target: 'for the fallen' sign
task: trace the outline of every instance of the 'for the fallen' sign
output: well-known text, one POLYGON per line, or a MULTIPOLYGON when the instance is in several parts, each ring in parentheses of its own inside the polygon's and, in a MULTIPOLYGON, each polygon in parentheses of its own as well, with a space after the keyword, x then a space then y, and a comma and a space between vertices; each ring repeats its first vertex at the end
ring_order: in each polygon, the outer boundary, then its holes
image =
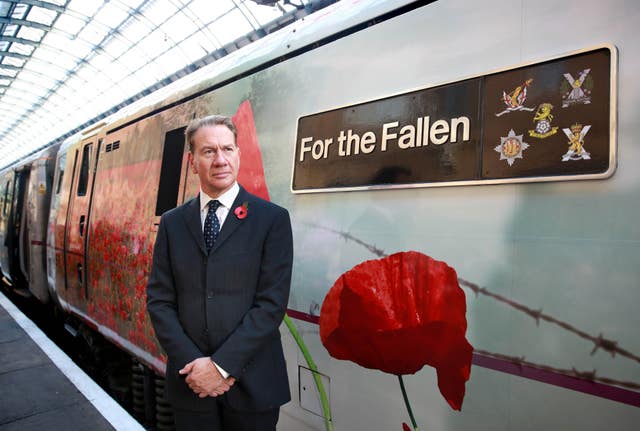
POLYGON ((515 181, 524 182, 609 177, 615 169, 614 102, 615 48, 604 47, 483 76, 302 117, 298 121, 292 188, 294 192, 341 190, 369 188, 462 185, 515 181))

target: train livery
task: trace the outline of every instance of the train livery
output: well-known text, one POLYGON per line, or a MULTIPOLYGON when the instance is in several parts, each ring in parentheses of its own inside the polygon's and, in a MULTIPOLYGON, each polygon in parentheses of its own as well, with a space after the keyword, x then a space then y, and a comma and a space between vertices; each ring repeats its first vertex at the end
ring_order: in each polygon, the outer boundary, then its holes
POLYGON ((637 49, 640 8, 633 0, 505 2, 496 0, 382 1, 344 0, 247 46, 142 99, 63 141, 0 171, 0 264, 5 285, 60 311, 76 330, 95 332, 154 375, 164 374, 165 355, 157 342, 145 308, 145 292, 160 215, 197 194, 197 177, 189 172, 183 131, 192 118, 212 114, 233 115, 242 152, 239 182, 250 191, 289 209, 293 224, 295 257, 288 317, 281 329, 293 397, 283 408, 278 430, 463 430, 469 429, 630 430, 640 423, 640 313, 640 228, 633 215, 640 211, 639 130, 640 56, 637 49), (435 326, 456 321, 456 334, 441 330, 373 345, 368 337, 384 332, 376 325, 384 319, 395 338, 400 325, 411 334, 419 330, 404 318, 419 296, 435 326), (351 328, 340 360, 324 338, 328 292, 341 289, 341 317, 329 324, 351 328), (445 369, 459 358, 453 339, 471 352, 459 401, 442 398, 447 386, 445 369), (456 293, 449 297, 421 278, 446 267, 457 273, 456 293), (412 357, 430 357, 399 381, 392 367, 371 365, 389 356, 402 363, 412 357), (418 255, 426 257, 419 266, 408 266, 396 293, 384 293, 393 275, 418 255), (345 288, 351 282, 369 291, 356 301, 345 288), (403 305, 374 312, 381 296, 403 305))

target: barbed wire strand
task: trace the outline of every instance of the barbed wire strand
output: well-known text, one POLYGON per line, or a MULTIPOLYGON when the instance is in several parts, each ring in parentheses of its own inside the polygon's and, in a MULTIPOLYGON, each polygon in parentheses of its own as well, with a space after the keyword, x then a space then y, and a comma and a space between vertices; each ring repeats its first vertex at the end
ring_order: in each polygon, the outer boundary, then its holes
MULTIPOLYGON (((594 347, 589 355, 594 355, 599 348, 610 353, 613 358, 618 354, 640 363, 640 356, 620 347, 617 341, 604 338, 601 332, 598 336, 591 335, 566 322, 544 313, 540 310, 536 310, 498 294, 492 292, 486 288, 459 277, 458 280, 461 285, 468 288, 477 295, 483 295, 505 304, 532 317, 538 323, 542 320, 556 325, 565 330, 593 343, 594 347)), ((596 370, 589 372, 578 371, 574 368, 568 370, 530 362, 521 357, 510 356, 481 350, 473 348, 475 352, 521 365, 525 365, 542 370, 554 372, 583 379, 616 385, 634 389, 640 389, 640 384, 628 381, 622 381, 596 375, 596 370)), ((308 223, 313 227, 334 233, 348 241, 354 242, 364 247, 376 256, 381 258, 388 256, 383 250, 356 237, 347 232, 316 224, 308 223)))

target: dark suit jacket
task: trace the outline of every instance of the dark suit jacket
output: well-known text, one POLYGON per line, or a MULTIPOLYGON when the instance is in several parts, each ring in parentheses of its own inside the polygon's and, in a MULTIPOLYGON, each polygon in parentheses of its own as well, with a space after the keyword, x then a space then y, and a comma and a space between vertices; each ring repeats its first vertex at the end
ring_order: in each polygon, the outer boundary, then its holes
POLYGON ((161 218, 154 250, 153 264, 147 287, 147 306, 157 337, 167 354, 167 395, 175 408, 204 411, 211 409, 215 399, 210 397, 201 399, 193 393, 177 370, 198 357, 211 356, 218 365, 237 379, 236 383, 221 399, 232 408, 243 411, 260 411, 280 406, 291 399, 279 330, 288 302, 293 254, 292 237, 289 215, 285 209, 250 194, 240 187, 240 191, 223 225, 213 249, 207 254, 203 236, 198 197, 164 214, 161 218), (240 220, 234 213, 234 209, 247 202, 247 217, 240 220))

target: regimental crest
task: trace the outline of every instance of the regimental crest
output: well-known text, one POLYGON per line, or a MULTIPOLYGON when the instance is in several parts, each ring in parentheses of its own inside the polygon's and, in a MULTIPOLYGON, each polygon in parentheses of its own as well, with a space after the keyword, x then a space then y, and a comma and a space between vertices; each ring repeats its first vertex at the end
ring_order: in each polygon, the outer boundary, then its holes
POLYGON ((522 159, 523 157, 522 153, 530 146, 523 141, 523 135, 516 135, 512 128, 506 137, 501 137, 501 143, 493 149, 500 154, 500 160, 506 160, 511 167, 516 159, 522 159))
POLYGON ((593 89, 593 81, 589 73, 591 69, 587 68, 578 73, 578 77, 574 78, 570 73, 566 73, 562 76, 566 79, 561 82, 562 106, 564 108, 577 104, 591 104, 591 93, 593 89))
POLYGON ((527 89, 533 81, 533 79, 528 79, 520 85, 516 87, 513 91, 507 94, 505 91, 503 91, 502 100, 506 106, 505 110, 494 115, 499 117, 507 113, 521 110, 528 111, 533 111, 533 108, 530 108, 523 106, 527 96, 527 89))
POLYGON ((584 145, 584 138, 590 129, 591 125, 584 125, 577 123, 568 128, 563 128, 563 131, 569 139, 569 149, 562 157, 563 162, 571 160, 591 160, 590 153, 585 150, 584 145))
POLYGON ((533 119, 535 123, 535 129, 527 131, 531 137, 543 139, 553 135, 557 133, 558 127, 552 126, 550 125, 553 120, 553 115, 551 112, 553 105, 549 103, 541 103, 538 107, 533 119))

